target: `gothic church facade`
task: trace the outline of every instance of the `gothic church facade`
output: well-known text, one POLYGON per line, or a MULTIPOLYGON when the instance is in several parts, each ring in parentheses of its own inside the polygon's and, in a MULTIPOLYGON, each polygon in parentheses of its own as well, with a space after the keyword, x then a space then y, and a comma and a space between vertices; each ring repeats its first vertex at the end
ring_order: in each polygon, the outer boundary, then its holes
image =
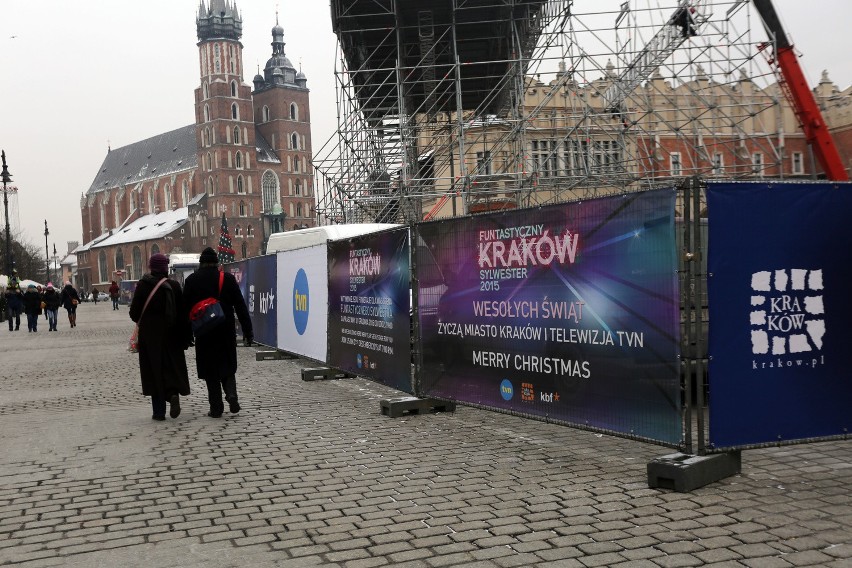
POLYGON ((243 81, 242 17, 230 0, 202 0, 196 20, 198 40, 200 82, 195 91, 195 123, 109 152, 80 204, 84 244, 77 248, 78 271, 75 285, 88 289, 121 279, 136 280, 147 270, 147 260, 153 253, 198 253, 207 246, 217 247, 222 216, 226 218, 237 259, 263 254, 270 233, 315 226, 311 149, 309 89, 306 76, 294 67, 285 54, 284 30, 278 23, 272 28, 272 55, 250 86, 243 81))

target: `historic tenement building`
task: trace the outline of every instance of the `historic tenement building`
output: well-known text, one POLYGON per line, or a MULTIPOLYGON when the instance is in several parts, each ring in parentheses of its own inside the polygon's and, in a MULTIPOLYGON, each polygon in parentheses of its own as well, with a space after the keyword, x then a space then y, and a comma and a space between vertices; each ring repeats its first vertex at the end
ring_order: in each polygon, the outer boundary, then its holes
POLYGON ((242 51, 242 17, 230 0, 202 0, 197 18, 200 82, 195 91, 195 123, 120 148, 110 149, 80 204, 84 244, 76 250, 78 267, 77 284, 88 289, 119 279, 138 279, 147 269, 147 260, 152 253, 197 253, 207 246, 216 246, 223 213, 239 259, 261 254, 271 233, 314 225, 314 198, 312 194, 310 107, 306 76, 285 55, 284 29, 277 23, 272 29, 272 55, 250 86, 244 82, 242 51))

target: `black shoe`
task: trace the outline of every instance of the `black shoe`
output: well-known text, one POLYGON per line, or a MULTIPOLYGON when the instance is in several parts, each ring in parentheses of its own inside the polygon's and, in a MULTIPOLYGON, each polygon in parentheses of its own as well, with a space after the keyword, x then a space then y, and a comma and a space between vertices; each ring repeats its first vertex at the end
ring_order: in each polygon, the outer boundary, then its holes
POLYGON ((165 420, 165 416, 156 415, 152 415, 152 419, 158 421, 163 421, 165 420))
POLYGON ((180 405, 180 399, 179 395, 175 394, 170 399, 170 413, 169 413, 172 418, 177 418, 180 414, 181 410, 180 405))
POLYGON ((212 410, 206 415, 212 418, 221 418, 222 415, 222 411, 214 411, 212 410))
POLYGON ((236 400, 232 400, 228 401, 229 405, 229 409, 230 413, 235 414, 240 412, 241 408, 237 400, 235 399, 236 400))

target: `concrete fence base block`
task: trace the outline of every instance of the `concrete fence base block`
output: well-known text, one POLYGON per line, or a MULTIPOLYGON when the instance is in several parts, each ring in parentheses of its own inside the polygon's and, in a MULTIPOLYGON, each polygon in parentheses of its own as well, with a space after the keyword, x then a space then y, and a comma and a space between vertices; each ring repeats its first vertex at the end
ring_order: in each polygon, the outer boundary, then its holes
POLYGON ((327 380, 356 377, 356 375, 335 369, 324 367, 320 368, 304 368, 301 372, 303 381, 327 380))
POLYGON ((659 488, 672 490, 678 492, 688 492, 741 472, 741 452, 735 451, 725 453, 699 456, 677 453, 656 458, 647 464, 648 488, 659 488))
POLYGON ((382 414, 394 418, 406 415, 419 414, 433 412, 451 412, 455 410, 456 403, 428 398, 408 397, 391 399, 382 399, 380 405, 382 414))
POLYGON ((268 351, 258 351, 256 354, 256 361, 271 360, 286 360, 295 359, 298 357, 290 353, 285 352, 276 350, 268 351))

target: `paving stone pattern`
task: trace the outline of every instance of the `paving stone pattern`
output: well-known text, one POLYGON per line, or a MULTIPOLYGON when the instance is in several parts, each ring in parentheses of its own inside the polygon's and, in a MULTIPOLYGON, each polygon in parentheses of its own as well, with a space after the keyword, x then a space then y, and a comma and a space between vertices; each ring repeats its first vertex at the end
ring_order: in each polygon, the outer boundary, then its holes
MULTIPOLYGON (((392 567, 663 567, 711 566, 765 568, 811 566, 852 567, 852 442, 833 442, 745 451, 742 474, 685 495, 646 487, 647 461, 671 451, 665 448, 462 406, 454 412, 392 419, 381 415, 379 399, 400 394, 363 378, 302 382, 299 370, 316 364, 305 360, 255 361, 253 348, 240 348, 239 387, 243 412, 216 420, 207 417, 205 386, 195 378, 179 419, 153 422, 149 400, 141 397, 136 356, 125 351, 132 325, 125 309, 83 304, 75 330, 60 317, 60 332, 0 331, 0 566, 337 566, 349 568, 392 567)), ((187 357, 194 378, 194 352, 187 357)))

